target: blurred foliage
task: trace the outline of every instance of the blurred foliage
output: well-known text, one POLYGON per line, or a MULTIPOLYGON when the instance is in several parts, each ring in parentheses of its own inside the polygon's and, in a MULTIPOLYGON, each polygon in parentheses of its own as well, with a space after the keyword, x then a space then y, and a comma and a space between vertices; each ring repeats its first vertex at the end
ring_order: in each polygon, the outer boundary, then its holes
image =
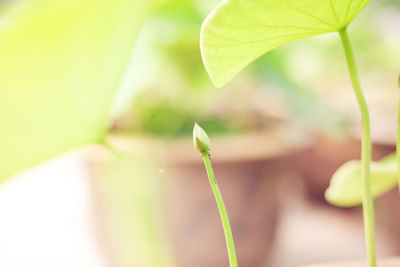
POLYGON ((11 174, 58 155, 70 149, 101 141, 107 132, 109 125, 108 113, 115 94, 125 73, 132 50, 134 41, 142 21, 156 1, 140 0, 120 0, 111 2, 104 0, 64 0, 60 1, 46 0, 23 0, 9 2, 1 6, 0 29, 0 123, 2 127, 0 142, 1 151, 0 156, 0 183, 11 174))
POLYGON ((303 87, 291 77, 292 73, 289 71, 291 59, 291 54, 285 49, 277 49, 260 57, 250 66, 248 71, 254 74, 261 83, 272 85, 272 90, 276 90, 283 94, 287 104, 287 108, 296 116, 296 120, 301 121, 306 124, 311 128, 317 129, 317 131, 332 132, 342 131, 348 127, 348 123, 343 116, 344 115, 337 112, 322 101, 317 95, 303 87))
POLYGON ((278 118, 270 117, 268 123, 264 123, 264 116, 261 115, 257 107, 253 106, 249 106, 249 98, 255 91, 241 88, 237 88, 235 98, 226 90, 222 90, 218 92, 210 91, 202 91, 195 93, 190 91, 184 92, 179 90, 175 93, 168 90, 166 92, 164 87, 154 87, 146 89, 142 94, 137 96, 131 108, 132 115, 118 121, 116 126, 119 131, 125 131, 171 138, 176 137, 189 136, 192 131, 194 122, 196 122, 207 128, 207 131, 214 134, 232 132, 240 132, 272 126, 278 118), (241 96, 243 101, 239 101, 232 103, 234 99, 241 96))
POLYGON ((154 106, 148 105, 150 101, 147 101, 146 94, 139 97, 135 102, 134 109, 136 115, 135 120, 140 127, 140 131, 144 133, 153 133, 151 134, 167 137, 172 137, 187 136, 193 127, 193 122, 197 122, 207 128, 210 132, 215 133, 225 132, 231 130, 239 130, 243 127, 233 125, 235 124, 234 118, 224 120, 223 118, 213 117, 203 117, 196 115, 194 111, 185 109, 175 103, 170 103, 166 102, 160 103, 154 106))
MULTIPOLYGON (((125 76, 136 38, 143 21, 160 0, 119 0, 111 2, 107 0, 23 0, 10 2, 0 6, 0 122, 3 127, 0 136, 0 182, 4 181, 9 175, 60 154, 70 149, 97 142, 103 142, 110 126, 109 114, 115 95, 125 76)), ((99 168, 102 175, 97 175, 93 187, 97 186, 101 197, 96 204, 103 207, 105 225, 101 237, 107 236, 106 252, 113 254, 106 260, 115 260, 113 266, 174 266, 162 224, 162 217, 160 209, 160 182, 151 170, 144 162, 118 154, 118 161, 104 161, 99 168)))

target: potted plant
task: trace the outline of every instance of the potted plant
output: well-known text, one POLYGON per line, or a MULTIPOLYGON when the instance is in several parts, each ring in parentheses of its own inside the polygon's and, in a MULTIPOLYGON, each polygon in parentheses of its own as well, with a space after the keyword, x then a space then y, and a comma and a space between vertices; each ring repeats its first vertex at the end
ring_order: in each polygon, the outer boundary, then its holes
MULTIPOLYGON (((369 267, 376 267, 376 259, 374 225, 373 189, 376 193, 375 187, 371 187, 371 138, 370 121, 368 107, 359 80, 355 60, 348 33, 348 27, 352 21, 364 8, 371 1, 367 0, 355 1, 351 0, 329 1, 287 1, 283 3, 269 0, 265 1, 226 0, 213 10, 204 22, 201 33, 201 48, 204 64, 214 84, 218 87, 225 85, 242 69, 261 55, 291 41, 316 35, 334 32, 338 32, 342 44, 354 92, 360 109, 362 125, 361 162, 359 175, 361 177, 358 189, 362 200, 366 243, 369 267)), ((334 196, 336 192, 330 191, 334 196)))
MULTIPOLYGON (((258 266, 267 260, 272 248, 279 215, 279 206, 276 187, 281 177, 291 172, 284 167, 289 164, 292 155, 306 146, 302 139, 294 135, 281 119, 270 117, 262 117, 267 123, 260 127, 261 115, 239 112, 237 107, 230 107, 229 103, 234 103, 238 96, 223 91, 219 94, 207 97, 207 106, 216 106, 223 101, 227 102, 223 111, 207 109, 192 108, 202 102, 199 96, 192 104, 183 92, 174 98, 162 97, 158 90, 150 89, 138 95, 133 105, 132 112, 125 117, 118 120, 114 127, 113 145, 131 157, 138 154, 142 158, 146 157, 155 163, 162 171, 164 194, 163 202, 166 212, 166 224, 179 266, 225 266, 227 262, 224 239, 219 224, 219 218, 208 183, 204 178, 204 168, 198 154, 193 150, 189 128, 193 121, 200 121, 213 135, 213 153, 212 158, 231 218, 232 230, 237 239, 238 257, 239 264, 253 266, 258 266), (165 125, 164 116, 172 123, 165 125), (157 100, 150 101, 157 94, 157 100), (191 107, 185 110, 185 105, 191 107)), ((252 90, 234 90, 241 95, 251 96, 252 90)), ((241 99, 243 107, 252 105, 243 99, 254 99, 247 97, 241 99)))
MULTIPOLYGON (((275 116, 268 107, 279 105, 274 100, 248 86, 250 79, 245 79, 226 89, 215 93, 204 70, 198 46, 198 32, 194 37, 191 25, 197 25, 200 29, 201 19, 196 22, 196 13, 191 9, 185 9, 191 16, 189 25, 184 24, 173 27, 175 34, 166 45, 157 40, 155 50, 163 55, 153 75, 154 79, 145 85, 143 91, 138 93, 126 112, 117 118, 113 126, 113 145, 131 157, 137 155, 151 159, 160 170, 165 181, 163 202, 166 210, 166 223, 179 266, 225 266, 227 262, 224 239, 218 223, 218 214, 213 205, 214 201, 206 180, 203 179, 204 169, 198 154, 194 151, 190 141, 192 133, 193 122, 196 121, 213 134, 213 160, 226 200, 226 205, 230 208, 233 232, 238 235, 238 257, 239 263, 256 267, 266 261, 272 248, 276 226, 279 218, 279 207, 276 186, 282 176, 289 172, 285 167, 290 162, 292 154, 303 149, 308 144, 299 137, 300 132, 291 127, 285 118, 275 116), (272 104, 260 107, 261 98, 272 104)), ((166 22, 163 18, 169 9, 164 7, 152 21, 163 34, 166 22)), ((168 26, 177 22, 173 20, 168 20, 168 26)), ((99 175, 95 168, 93 172, 99 175)))

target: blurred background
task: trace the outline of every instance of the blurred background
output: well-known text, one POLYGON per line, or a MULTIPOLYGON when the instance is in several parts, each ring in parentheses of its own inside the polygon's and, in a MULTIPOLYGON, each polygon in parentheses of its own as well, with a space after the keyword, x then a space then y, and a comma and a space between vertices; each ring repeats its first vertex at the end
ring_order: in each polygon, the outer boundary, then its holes
MULTIPOLYGON (((334 207, 324 201, 324 192, 334 171, 346 161, 360 158, 360 118, 337 34, 328 34, 290 43, 263 56, 243 71, 228 85, 220 89, 213 87, 203 66, 199 46, 200 27, 207 14, 218 4, 219 0, 166 0, 159 3, 142 25, 127 74, 113 104, 110 114, 110 130, 106 145, 95 145, 75 150, 18 174, 0 187, 0 267, 47 266, 123 267, 136 266, 217 267, 228 266, 224 238, 217 209, 201 159, 193 147, 191 137, 195 121, 206 130, 212 140, 211 155, 217 177, 231 221, 240 267, 291 267, 323 262, 364 259, 365 253, 361 209, 357 208, 346 209, 334 207)), ((400 69, 400 2, 393 0, 371 2, 349 28, 362 82, 371 111, 374 159, 379 159, 395 151, 397 101, 398 96, 397 79, 400 69)), ((376 200, 378 256, 383 257, 400 255, 400 200, 394 190, 376 200)), ((2 9, 23 0, 2 0, 0 4, 0 17, 2 9)))

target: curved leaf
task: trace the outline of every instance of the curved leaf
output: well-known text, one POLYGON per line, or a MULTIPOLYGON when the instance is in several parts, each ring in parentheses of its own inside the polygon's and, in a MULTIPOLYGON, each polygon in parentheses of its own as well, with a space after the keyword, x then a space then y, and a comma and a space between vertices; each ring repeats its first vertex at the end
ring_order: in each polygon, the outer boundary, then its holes
POLYGON ((15 172, 74 148, 101 140, 107 131, 108 125, 108 114, 114 95, 119 87, 129 61, 136 33, 152 1, 144 0, 25 0, 6 5, 1 11, 0 28, 0 182, 15 172))
POLYGON ((225 0, 206 18, 201 31, 201 48, 203 60, 207 70, 214 84, 218 87, 223 86, 247 65, 265 53, 277 47, 294 40, 326 33, 339 31, 348 25, 371 0, 284 0, 280 1, 272 0, 225 0))
MULTIPOLYGON (((325 197, 328 202, 334 205, 344 207, 350 207, 357 206, 362 204, 362 195, 361 190, 362 186, 361 173, 361 162, 355 160, 346 163, 339 168, 335 173, 332 178, 329 186, 325 193, 325 197)), ((385 193, 397 185, 397 167, 395 155, 391 155, 377 162, 371 162, 371 188, 373 197, 375 198, 385 193)))

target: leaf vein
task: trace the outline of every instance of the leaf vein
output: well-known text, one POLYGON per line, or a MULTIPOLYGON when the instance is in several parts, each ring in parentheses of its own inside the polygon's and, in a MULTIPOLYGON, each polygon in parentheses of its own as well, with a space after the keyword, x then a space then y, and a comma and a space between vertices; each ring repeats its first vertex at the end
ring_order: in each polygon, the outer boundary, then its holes
POLYGON ((332 1, 333 0, 329 0, 329 2, 331 9, 333 15, 337 23, 340 25, 340 20, 338 16, 334 5, 332 1))
POLYGON ((210 43, 206 43, 207 46, 210 46, 218 48, 241 47, 240 46, 251 44, 255 44, 259 43, 260 44, 264 42, 271 41, 277 41, 281 42, 282 40, 279 39, 288 40, 289 40, 292 38, 298 39, 308 37, 313 34, 309 34, 301 33, 303 34, 299 34, 283 35, 273 39, 263 39, 245 42, 238 44, 222 45, 210 43))
POLYGON ((332 24, 308 12, 301 9, 296 8, 289 6, 289 4, 283 7, 284 6, 276 6, 262 2, 259 0, 256 2, 258 3, 262 6, 266 7, 279 8, 291 10, 298 13, 302 14, 311 18, 332 28, 336 29, 335 25, 332 24))
POLYGON ((348 0, 348 5, 347 5, 345 14, 344 19, 344 23, 347 23, 347 21, 349 14, 351 5, 353 1, 352 0, 348 0))
MULTIPOLYGON (((360 1, 355 9, 355 10, 351 17, 350 17, 352 21, 355 17, 356 17, 359 12, 366 6, 364 4, 363 6, 364 0, 360 0, 360 1)), ((370 1, 367 1, 364 3, 368 3, 370 1)))
POLYGON ((219 23, 219 25, 226 27, 235 28, 239 28, 237 29, 244 28, 254 28, 258 27, 267 28, 288 29, 295 29, 311 31, 322 32, 326 32, 326 29, 321 28, 317 28, 292 25, 269 25, 265 24, 245 25, 235 25, 225 24, 219 23))

